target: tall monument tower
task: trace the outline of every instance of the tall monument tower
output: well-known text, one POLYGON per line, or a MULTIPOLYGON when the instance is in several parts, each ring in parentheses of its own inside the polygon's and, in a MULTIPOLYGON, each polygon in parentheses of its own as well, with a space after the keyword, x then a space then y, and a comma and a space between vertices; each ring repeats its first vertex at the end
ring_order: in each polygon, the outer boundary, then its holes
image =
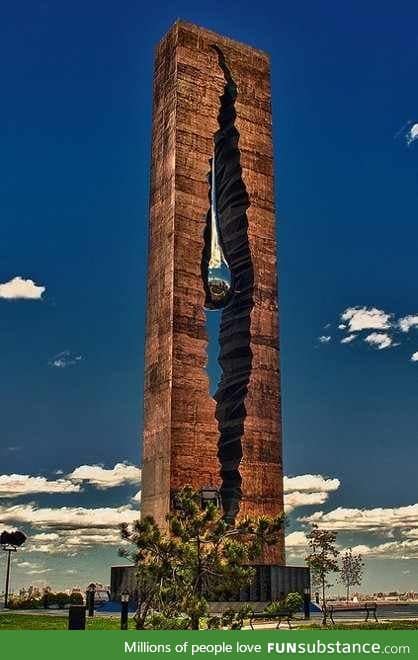
MULTIPOLYGON (((154 78, 145 379, 142 515, 151 515, 162 524, 177 490, 186 485, 219 490, 224 513, 230 520, 246 515, 277 515, 283 511, 279 345, 271 103, 269 59, 265 53, 191 24, 177 21, 157 47, 154 78), (221 379, 215 397, 210 396, 207 370, 207 344, 206 315, 221 309, 220 352, 221 379)), ((283 539, 263 560, 267 564, 284 565, 283 539)))

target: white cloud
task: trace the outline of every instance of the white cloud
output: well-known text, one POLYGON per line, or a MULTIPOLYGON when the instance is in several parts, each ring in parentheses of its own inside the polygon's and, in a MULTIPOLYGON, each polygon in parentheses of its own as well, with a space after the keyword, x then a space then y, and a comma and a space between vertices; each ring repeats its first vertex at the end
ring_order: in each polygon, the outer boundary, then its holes
POLYGON ((34 503, 11 506, 0 506, 0 526, 3 530, 4 525, 12 521, 17 527, 28 526, 33 528, 36 533, 29 533, 25 546, 25 552, 45 554, 65 554, 74 555, 78 552, 105 545, 121 546, 123 542, 120 537, 119 526, 121 522, 131 523, 140 517, 139 512, 130 506, 94 508, 74 507, 38 508, 34 503))
POLYGON ((72 354, 70 350, 66 350, 59 353, 49 360, 48 364, 52 367, 59 368, 64 368, 75 365, 79 364, 82 359, 82 356, 78 354, 72 354))
POLYGON ((408 145, 412 144, 414 142, 418 139, 418 123, 414 123, 411 127, 407 132, 406 139, 408 145))
POLYGON ((380 333, 374 332, 364 338, 364 341, 370 345, 375 347, 379 350, 385 349, 390 347, 393 343, 392 338, 386 333, 380 333))
POLYGON ((416 352, 412 354, 411 359, 412 362, 418 362, 418 352, 416 352))
POLYGON ((76 529, 61 529, 55 534, 51 535, 45 534, 43 539, 41 534, 29 537, 25 549, 28 553, 51 554, 64 554, 72 556, 79 552, 88 550, 105 545, 119 547, 124 544, 120 536, 119 528, 115 527, 104 530, 96 527, 87 527, 76 529))
POLYGON ((289 513, 295 509, 304 506, 321 505, 325 503, 328 498, 328 492, 315 492, 311 493, 305 492, 296 491, 284 495, 284 504, 285 512, 289 513))
POLYGON ((337 478, 331 479, 318 475, 306 474, 293 477, 289 477, 285 476, 283 481, 284 485, 284 492, 287 493, 294 491, 306 491, 317 492, 324 491, 328 492, 337 490, 340 486, 340 482, 337 478))
POLYGON ((329 343, 331 340, 331 336, 323 336, 325 335, 318 337, 319 342, 324 344, 325 343, 329 343))
POLYGON ((0 506, 0 523, 12 523, 18 526, 23 524, 30 525, 40 528, 48 528, 69 529, 73 530, 92 527, 100 529, 106 529, 110 527, 116 527, 122 522, 132 522, 138 518, 138 512, 129 506, 95 508, 71 507, 47 508, 39 508, 31 503, 12 506, 0 506))
POLYGON ((43 542, 54 541, 59 539, 59 535, 55 533, 48 533, 42 532, 44 533, 40 533, 33 535, 31 535, 30 540, 33 541, 39 541, 43 542))
POLYGON ((316 523, 321 527, 336 531, 345 531, 349 532, 362 531, 380 531, 383 533, 393 529, 406 530, 418 528, 418 502, 417 504, 393 508, 353 509, 339 507, 327 513, 321 511, 299 519, 303 523, 316 523))
POLYGON ((341 343, 344 344, 346 344, 350 343, 356 339, 356 335, 355 334, 351 334, 341 339, 341 343))
POLYGON ((355 307, 347 308, 341 315, 341 320, 348 323, 348 328, 350 333, 356 332, 367 329, 377 329, 381 330, 390 328, 392 315, 385 312, 385 311, 375 308, 370 308, 363 306, 365 307, 355 307))
POLYGON ((305 533, 301 531, 294 531, 285 537, 285 547, 290 550, 301 549, 305 549, 307 545, 307 539, 305 533))
POLYGON ((0 284, 0 298, 12 300, 13 299, 33 299, 31 300, 41 299, 43 293, 46 289, 46 287, 36 285, 33 280, 28 279, 26 280, 19 276, 17 276, 7 282, 0 284))
POLYGON ((141 502, 141 491, 139 491, 130 499, 132 500, 139 503, 141 502))
POLYGON ((74 493, 80 491, 80 486, 65 479, 60 479, 53 481, 48 481, 45 477, 16 474, 0 475, 0 498, 14 497, 24 495, 35 493, 74 493))
POLYGON ((342 330, 346 329, 347 326, 344 324, 339 324, 338 327, 338 329, 342 330))
POLYGON ((24 561, 22 562, 16 562, 16 566, 17 566, 20 568, 26 568, 33 569, 40 568, 42 567, 38 564, 30 562, 24 561))
POLYGON ((352 550, 355 554, 360 554, 366 557, 403 560, 412 559, 418 559, 418 540, 407 540, 405 541, 396 541, 370 546, 363 544, 353 547, 352 550))
POLYGON ((324 504, 328 498, 330 492, 337 490, 340 485, 339 479, 329 479, 319 475, 306 474, 293 477, 284 477, 284 499, 285 509, 287 513, 291 512, 298 507, 324 504))
POLYGON ((79 482, 85 481, 101 490, 132 483, 139 483, 141 475, 140 469, 136 466, 123 463, 117 463, 112 469, 106 469, 99 465, 83 465, 77 468, 71 473, 67 475, 67 479, 79 482))
POLYGON ((418 328, 418 315, 408 315, 399 319, 398 324, 401 330, 405 333, 409 332, 410 329, 414 328, 418 328))

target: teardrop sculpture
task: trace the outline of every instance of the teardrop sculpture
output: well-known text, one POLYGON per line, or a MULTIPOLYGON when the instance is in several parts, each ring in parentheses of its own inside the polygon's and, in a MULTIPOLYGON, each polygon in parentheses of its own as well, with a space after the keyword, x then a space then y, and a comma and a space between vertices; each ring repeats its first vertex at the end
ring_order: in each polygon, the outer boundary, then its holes
POLYGON ((216 196, 216 183, 215 156, 212 157, 211 164, 211 191, 210 220, 210 231, 211 235, 210 256, 208 267, 207 281, 210 296, 210 300, 206 303, 206 309, 219 309, 225 306, 229 303, 232 291, 232 281, 231 270, 222 249, 220 238, 216 196))

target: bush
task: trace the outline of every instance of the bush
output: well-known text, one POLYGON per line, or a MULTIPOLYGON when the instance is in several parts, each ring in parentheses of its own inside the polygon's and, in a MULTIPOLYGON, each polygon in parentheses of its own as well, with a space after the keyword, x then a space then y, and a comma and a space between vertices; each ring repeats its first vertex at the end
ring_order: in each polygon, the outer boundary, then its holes
POLYGON ((266 614, 274 616, 279 614, 285 610, 290 611, 291 615, 300 610, 303 604, 303 597, 297 592, 292 592, 287 595, 283 600, 271 602, 264 610, 266 614))
POLYGON ((288 594, 285 600, 285 608, 289 610, 293 614, 301 609, 303 604, 303 598, 300 593, 296 592, 288 594))
POLYGON ((83 595, 79 592, 72 592, 69 597, 69 603, 73 605, 83 605, 84 603, 83 595))
POLYGON ((250 605, 247 604, 242 606, 237 610, 231 608, 225 611, 223 614, 221 622, 223 627, 228 627, 232 630, 240 630, 244 624, 244 620, 247 618, 250 618, 253 610, 250 605))
POLYGON ((42 607, 42 601, 37 598, 26 596, 13 596, 8 599, 8 605, 10 609, 18 610, 19 609, 37 609, 42 607))
POLYGON ((159 612, 155 612, 147 618, 146 623, 146 628, 154 630, 185 630, 189 629, 190 625, 190 617, 167 617, 159 612))
POLYGON ((207 620, 207 628, 211 630, 219 629, 222 627, 222 623, 223 623, 222 619, 220 616, 212 615, 214 616, 210 616, 207 620))
POLYGON ((64 592, 59 592, 57 593, 56 593, 53 599, 54 603, 58 606, 59 609, 64 609, 65 606, 69 604, 70 600, 70 598, 68 594, 64 592))

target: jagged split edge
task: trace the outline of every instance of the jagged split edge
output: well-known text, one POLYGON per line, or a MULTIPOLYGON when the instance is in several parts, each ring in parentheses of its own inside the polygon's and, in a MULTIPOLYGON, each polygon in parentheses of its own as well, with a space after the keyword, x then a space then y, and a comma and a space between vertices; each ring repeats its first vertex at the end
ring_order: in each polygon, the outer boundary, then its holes
MULTIPOLYGON (((224 92, 221 97, 218 117, 219 129, 214 136, 214 149, 217 196, 217 207, 221 244, 232 273, 232 299, 222 312, 219 337, 220 351, 218 359, 222 372, 217 391, 214 396, 217 403, 215 414, 219 428, 218 454, 222 484, 220 491, 224 515, 228 521, 233 522, 239 510, 242 497, 242 479, 239 469, 243 454, 242 443, 246 413, 245 403, 252 366, 251 336, 250 332, 251 312, 253 307, 254 273, 248 237, 248 220, 246 212, 250 205, 249 197, 242 176, 242 169, 240 164, 239 133, 235 126, 237 89, 222 52, 217 46, 211 46, 216 52, 225 80, 224 92)), ((210 255, 210 207, 204 232, 204 247, 202 257, 202 275, 207 302, 210 296, 207 281, 208 266, 210 255)), ((209 173, 209 187, 212 179, 209 173)))

